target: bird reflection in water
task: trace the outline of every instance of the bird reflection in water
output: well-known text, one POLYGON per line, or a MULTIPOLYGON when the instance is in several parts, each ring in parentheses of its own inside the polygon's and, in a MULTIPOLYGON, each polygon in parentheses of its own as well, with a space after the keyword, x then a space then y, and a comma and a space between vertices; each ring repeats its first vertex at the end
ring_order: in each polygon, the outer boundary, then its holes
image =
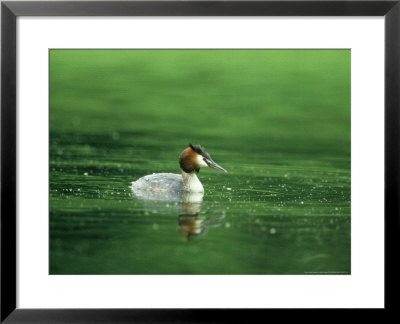
POLYGON ((178 231, 182 233, 186 241, 187 241, 206 233, 211 228, 218 227, 224 223, 225 215, 225 211, 220 211, 216 214, 214 210, 212 217, 205 214, 200 214, 204 193, 202 192, 182 192, 174 196, 175 199, 171 199, 168 195, 157 193, 143 195, 139 195, 134 192, 134 195, 145 203, 145 208, 153 213, 163 213, 167 211, 169 212, 173 209, 178 207, 178 231), (167 201, 179 202, 178 205, 163 204, 167 201))
POLYGON ((210 216, 200 215, 201 203, 203 202, 181 202, 181 208, 180 213, 178 217, 178 230, 185 235, 184 236, 187 241, 194 238, 207 232, 208 229, 222 225, 224 221, 225 215, 225 210, 219 215, 210 216))

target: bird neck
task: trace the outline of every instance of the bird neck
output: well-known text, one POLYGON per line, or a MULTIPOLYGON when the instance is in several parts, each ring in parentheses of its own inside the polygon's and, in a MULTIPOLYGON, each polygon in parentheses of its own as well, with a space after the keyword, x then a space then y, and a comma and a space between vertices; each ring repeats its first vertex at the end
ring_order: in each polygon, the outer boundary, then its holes
POLYGON ((185 191, 194 192, 203 192, 204 190, 202 185, 196 174, 196 172, 187 173, 182 170, 181 169, 183 184, 183 188, 185 191))

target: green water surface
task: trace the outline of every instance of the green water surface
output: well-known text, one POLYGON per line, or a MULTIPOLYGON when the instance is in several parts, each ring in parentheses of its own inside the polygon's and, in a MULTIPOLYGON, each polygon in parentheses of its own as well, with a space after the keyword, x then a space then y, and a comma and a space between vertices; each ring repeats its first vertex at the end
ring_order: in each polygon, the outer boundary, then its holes
POLYGON ((350 50, 50 50, 50 274, 350 274, 350 50), (201 144, 228 173, 203 168, 198 175, 205 189, 202 203, 145 200, 135 197, 130 187, 132 181, 154 172, 179 172, 178 155, 189 143, 201 144))

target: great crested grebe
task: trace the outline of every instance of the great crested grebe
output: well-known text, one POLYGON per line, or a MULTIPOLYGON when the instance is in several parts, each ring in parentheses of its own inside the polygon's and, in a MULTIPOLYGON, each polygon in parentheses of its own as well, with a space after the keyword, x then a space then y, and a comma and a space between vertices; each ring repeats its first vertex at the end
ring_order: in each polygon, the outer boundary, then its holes
POLYGON ((227 172, 226 170, 213 161, 210 155, 206 152, 204 148, 199 145, 190 145, 179 155, 179 162, 182 175, 169 173, 156 173, 142 177, 136 181, 132 182, 132 189, 135 195, 145 198, 153 199, 151 197, 154 193, 158 193, 157 197, 163 196, 165 194, 172 199, 175 194, 181 192, 196 193, 200 193, 204 192, 203 187, 197 176, 197 174, 201 167, 209 167, 223 172, 227 172))

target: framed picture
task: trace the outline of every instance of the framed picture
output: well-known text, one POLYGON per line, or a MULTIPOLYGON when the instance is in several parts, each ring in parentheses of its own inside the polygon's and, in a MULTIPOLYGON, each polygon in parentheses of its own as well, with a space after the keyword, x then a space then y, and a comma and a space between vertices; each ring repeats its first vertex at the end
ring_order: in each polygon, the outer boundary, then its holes
POLYGON ((391 264, 398 241, 398 195, 400 11, 399 1, 173 1, 79 2, 58 1, 38 2, 3 1, 2 6, 2 95, 1 118, 2 157, 1 240, 1 320, 7 322, 169 322, 234 321, 239 309, 245 316, 263 314, 270 309, 355 308, 394 309, 391 295, 399 284, 391 264))

